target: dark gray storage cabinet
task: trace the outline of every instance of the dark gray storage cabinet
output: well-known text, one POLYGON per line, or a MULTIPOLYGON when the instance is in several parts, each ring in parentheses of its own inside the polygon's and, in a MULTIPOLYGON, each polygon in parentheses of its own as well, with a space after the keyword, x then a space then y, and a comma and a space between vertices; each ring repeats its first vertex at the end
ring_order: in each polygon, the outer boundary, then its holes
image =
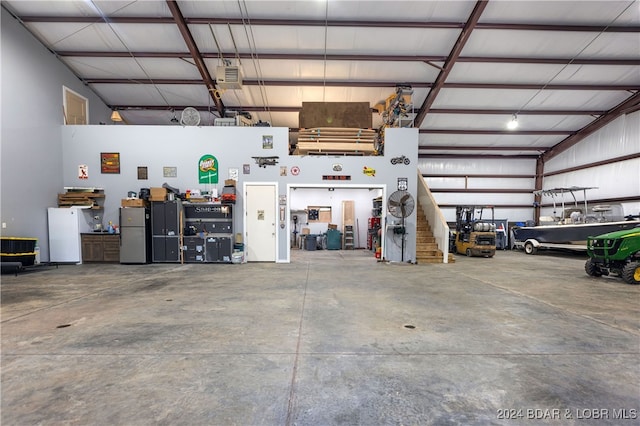
POLYGON ((174 201, 151 202, 151 218, 152 240, 152 262, 166 262, 171 263, 180 262, 180 219, 183 209, 182 204, 180 200, 172 200, 174 201))
POLYGON ((205 239, 197 236, 185 236, 183 248, 184 252, 184 261, 188 263, 199 262, 205 262, 205 239))
POLYGON ((183 248, 185 262, 231 263, 231 256, 233 249, 233 206, 228 204, 204 203, 192 203, 184 202, 184 226, 185 234, 183 248))
POLYGON ((231 261, 232 246, 230 237, 210 237, 212 236, 206 238, 206 261, 209 262, 230 263, 231 261))

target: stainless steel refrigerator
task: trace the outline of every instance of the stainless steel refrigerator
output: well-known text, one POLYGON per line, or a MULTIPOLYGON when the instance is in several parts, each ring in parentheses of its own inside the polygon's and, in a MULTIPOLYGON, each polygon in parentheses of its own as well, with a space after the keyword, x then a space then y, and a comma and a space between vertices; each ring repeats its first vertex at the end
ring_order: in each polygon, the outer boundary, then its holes
POLYGON ((120 263, 149 263, 151 259, 150 217, 149 209, 142 207, 120 207, 120 226, 120 263))

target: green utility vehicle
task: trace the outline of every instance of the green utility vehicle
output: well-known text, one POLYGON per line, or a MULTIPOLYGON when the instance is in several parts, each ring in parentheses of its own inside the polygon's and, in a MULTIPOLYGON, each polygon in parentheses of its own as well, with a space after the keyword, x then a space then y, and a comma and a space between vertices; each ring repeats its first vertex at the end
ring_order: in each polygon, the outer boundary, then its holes
POLYGON ((590 258, 585 262, 585 271, 589 276, 598 277, 603 275, 607 275, 611 272, 621 277, 626 282, 630 284, 640 284, 640 227, 603 234, 595 237, 589 237, 587 241, 587 252, 590 258))

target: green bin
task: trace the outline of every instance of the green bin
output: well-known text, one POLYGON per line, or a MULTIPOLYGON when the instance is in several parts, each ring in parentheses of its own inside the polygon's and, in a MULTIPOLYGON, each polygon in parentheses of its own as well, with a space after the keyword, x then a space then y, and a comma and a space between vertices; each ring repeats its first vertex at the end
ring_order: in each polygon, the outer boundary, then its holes
POLYGON ((326 233, 326 246, 327 250, 340 250, 342 247, 341 240, 342 242, 342 233, 335 229, 328 229, 326 233))

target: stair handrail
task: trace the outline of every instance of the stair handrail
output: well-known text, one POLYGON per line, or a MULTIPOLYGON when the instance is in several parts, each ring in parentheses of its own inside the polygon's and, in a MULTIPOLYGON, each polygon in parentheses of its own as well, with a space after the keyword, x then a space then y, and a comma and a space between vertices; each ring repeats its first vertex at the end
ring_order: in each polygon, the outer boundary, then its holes
POLYGON ((422 211, 430 225, 437 244, 439 249, 443 254, 443 263, 448 263, 449 251, 449 242, 450 230, 446 220, 441 210, 435 200, 425 180, 418 169, 418 198, 419 202, 422 207, 422 211))

